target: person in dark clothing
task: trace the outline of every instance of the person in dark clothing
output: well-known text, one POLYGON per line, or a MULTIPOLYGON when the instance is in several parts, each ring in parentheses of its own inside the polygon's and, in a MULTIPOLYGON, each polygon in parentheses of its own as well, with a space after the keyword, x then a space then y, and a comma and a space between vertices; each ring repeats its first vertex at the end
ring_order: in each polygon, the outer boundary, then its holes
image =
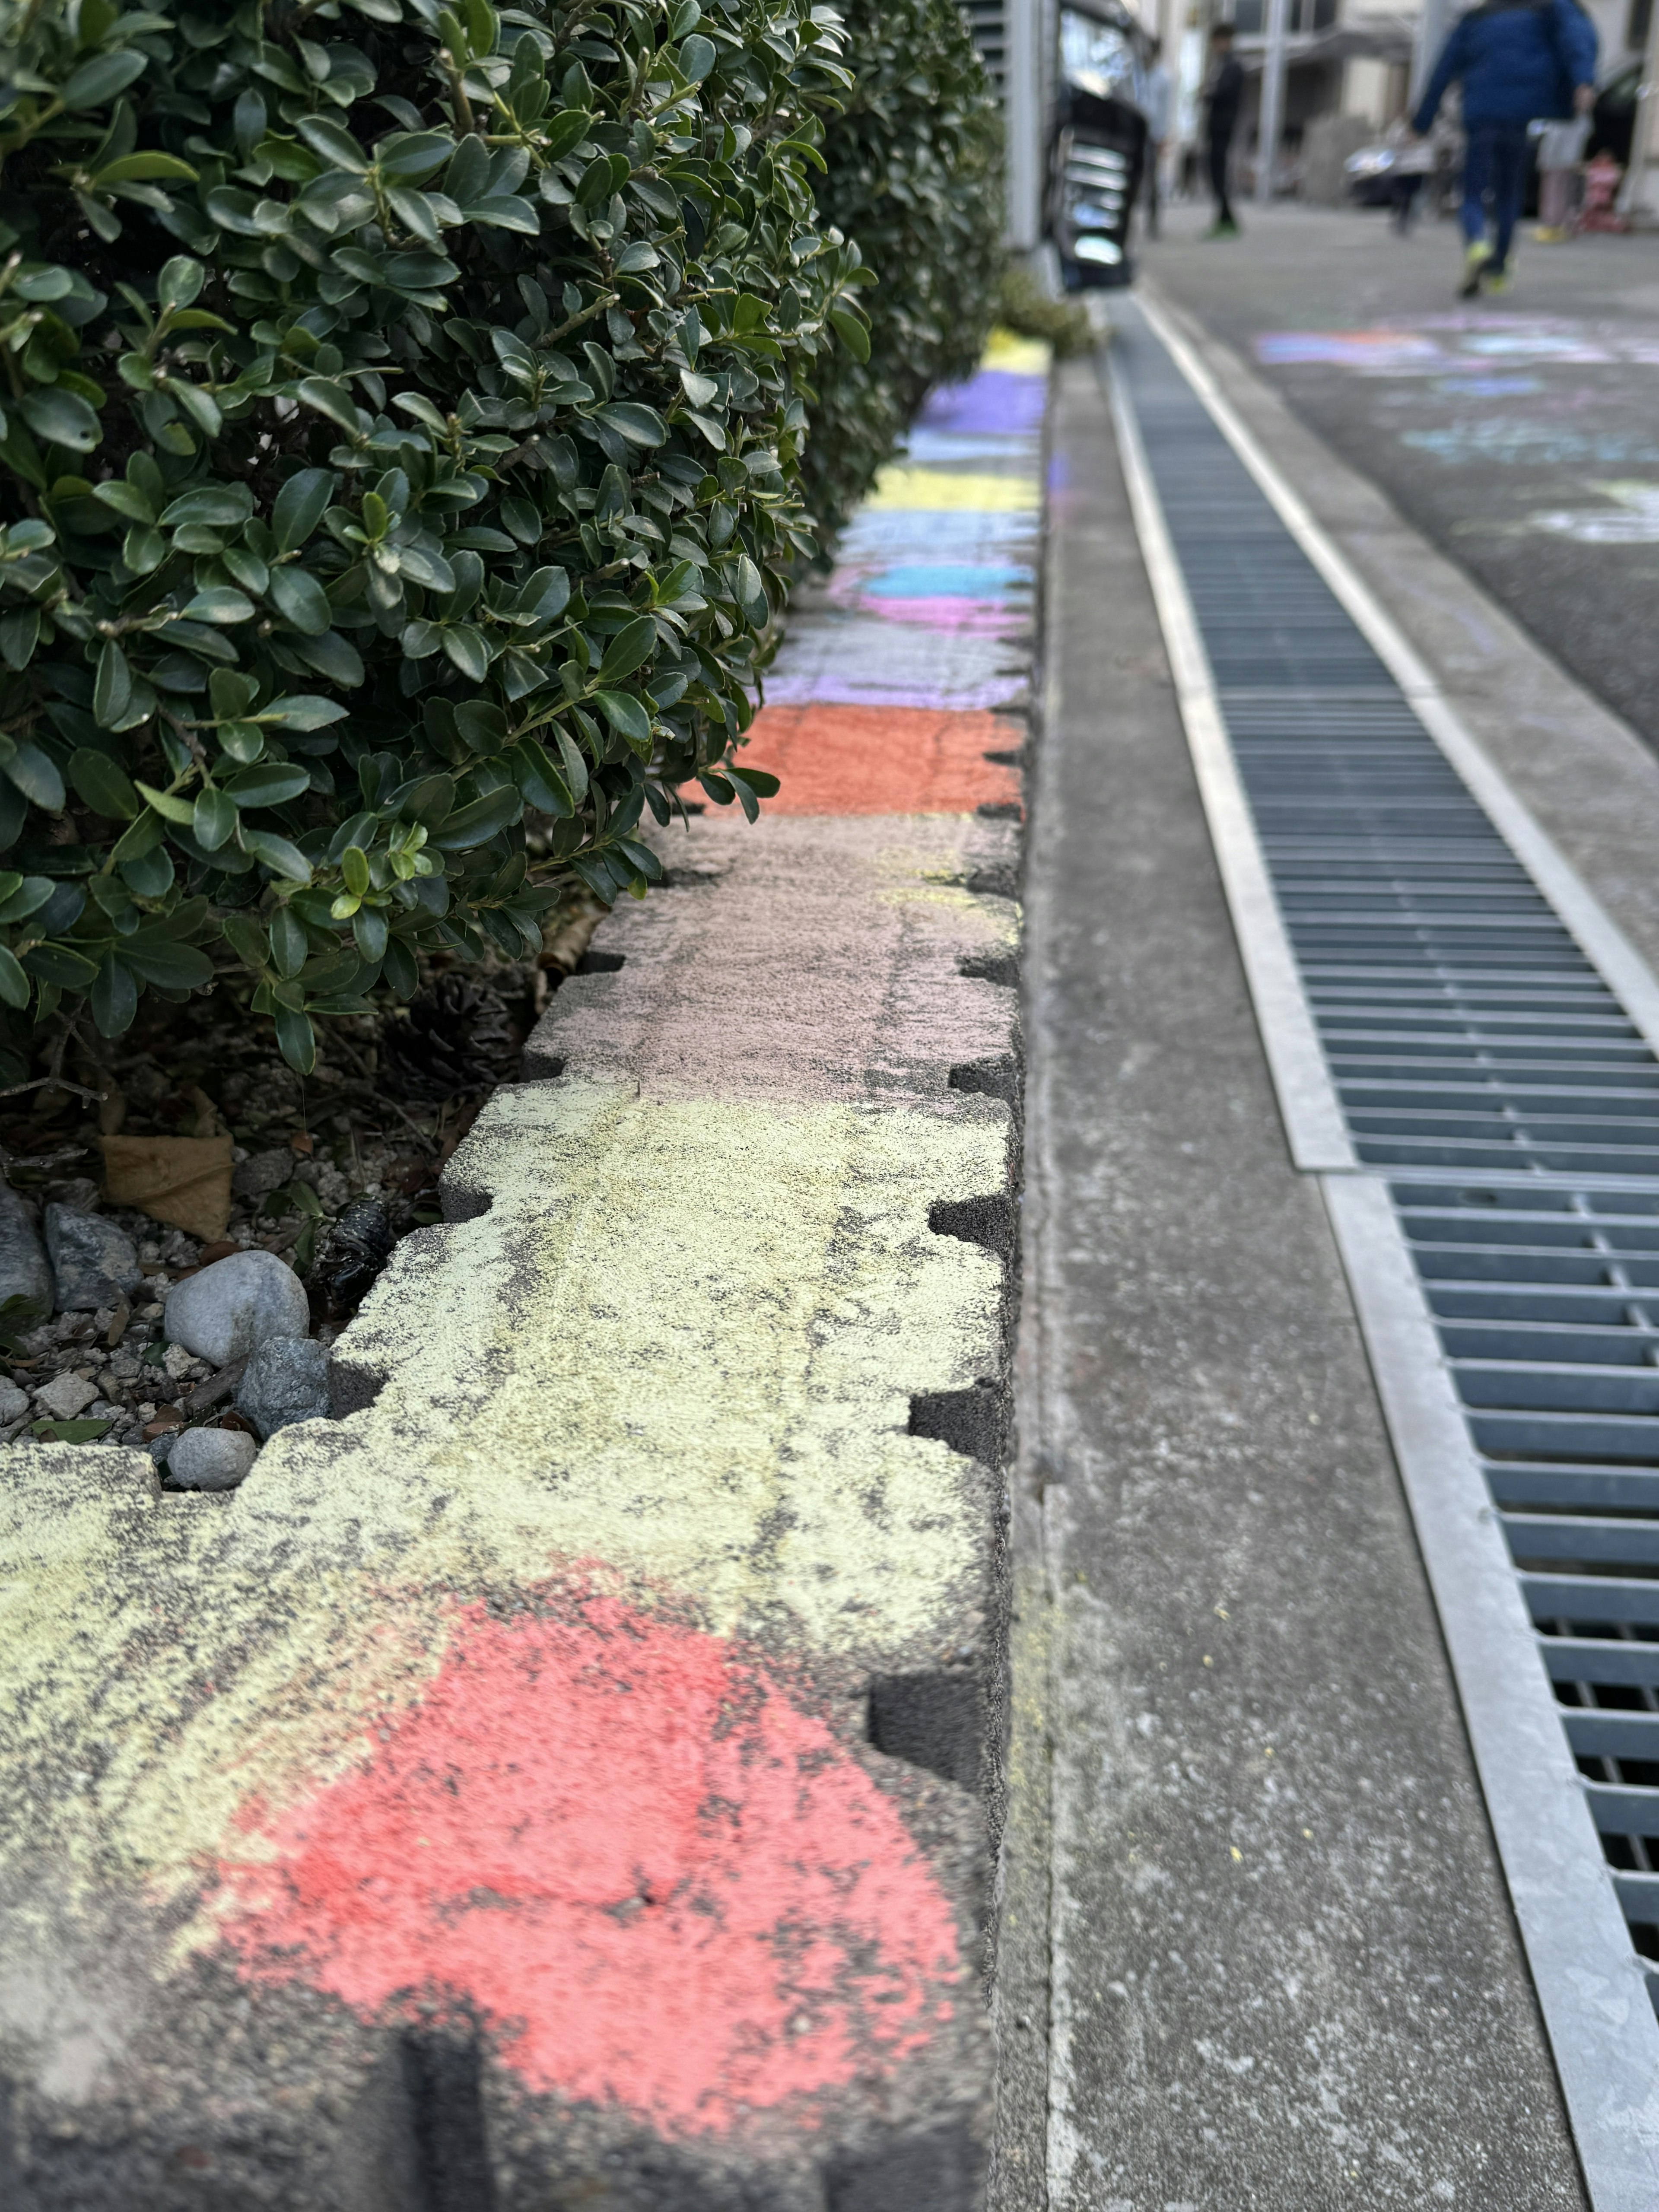
POLYGON ((1461 80, 1467 145, 1462 215, 1467 249, 1460 297, 1474 298, 1483 285, 1499 292, 1508 284, 1510 249, 1524 191, 1528 122, 1588 112, 1593 103, 1597 36, 1588 16, 1574 0, 1482 0, 1453 28, 1413 119, 1413 128, 1425 136, 1450 82, 1461 80), (1494 236, 1486 238, 1488 195, 1494 236))
POLYGON ((1232 25, 1220 22, 1211 33, 1212 66, 1206 92, 1208 173, 1216 204, 1216 217, 1208 235, 1212 238, 1237 236, 1239 231, 1230 199, 1228 173, 1231 143, 1237 122, 1244 82, 1243 70, 1234 54, 1232 25))

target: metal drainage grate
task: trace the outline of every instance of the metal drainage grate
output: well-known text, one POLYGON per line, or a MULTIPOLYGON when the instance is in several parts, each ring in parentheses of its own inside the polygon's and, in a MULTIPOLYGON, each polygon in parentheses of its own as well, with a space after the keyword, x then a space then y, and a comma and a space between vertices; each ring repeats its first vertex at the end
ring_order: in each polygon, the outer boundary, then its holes
POLYGON ((1220 704, 1308 1000, 1360 1162, 1385 1166, 1545 1170, 1573 1175, 1659 1173, 1659 1062, 1597 973, 1402 700, 1220 693, 1220 704))
POLYGON ((1618 1894, 1641 1954, 1659 1963, 1659 1192, 1652 1188, 1448 1190, 1438 1185, 1400 1185, 1392 1192, 1534 1624, 1618 1894))
MULTIPOLYGON (((1124 460, 1200 779, 1289 1127, 1307 1121, 1308 1066, 1291 1031, 1310 1022, 1325 1063, 1313 1081, 1336 1109, 1352 1153, 1298 1143, 1297 1158, 1349 1168, 1324 1180, 1436 1595, 1596 2212, 1648 2212, 1658 2200, 1659 1948, 1659 1057, 1297 539, 1240 457, 1250 446, 1188 354, 1182 368, 1129 306, 1115 319, 1111 368, 1124 460), (1632 2011, 1626 1990, 1641 1971, 1654 2005, 1632 2011)), ((1594 943, 1612 929, 1553 854, 1539 865, 1594 943)), ((1522 815, 1506 791, 1492 803, 1512 826, 1522 815)), ((1537 853, 1544 842, 1530 822, 1516 843, 1537 853)))

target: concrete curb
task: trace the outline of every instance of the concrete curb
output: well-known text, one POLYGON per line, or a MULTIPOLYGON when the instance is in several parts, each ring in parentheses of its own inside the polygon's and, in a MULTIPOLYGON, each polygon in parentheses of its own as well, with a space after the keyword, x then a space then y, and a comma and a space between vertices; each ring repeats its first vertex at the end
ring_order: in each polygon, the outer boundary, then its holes
POLYGON ((408 1238, 335 1352, 336 1420, 283 1431, 234 1493, 164 1497, 141 1454, 13 1446, 0 1485, 4 1792, 0 1794, 0 2199, 24 2212, 259 2205, 319 2212, 528 2212, 553 2202, 676 2212, 968 2212, 983 2188, 991 2054, 981 1997, 1006 1724, 1007 1402, 1018 1212, 1018 723, 992 720, 1025 690, 1043 361, 1018 347, 935 406, 848 541, 848 561, 793 629, 750 757, 800 769, 757 828, 708 817, 662 843, 671 887, 609 921, 592 970, 572 977, 445 1175, 445 1224, 408 1238), (815 702, 813 674, 850 653, 860 680, 815 702))

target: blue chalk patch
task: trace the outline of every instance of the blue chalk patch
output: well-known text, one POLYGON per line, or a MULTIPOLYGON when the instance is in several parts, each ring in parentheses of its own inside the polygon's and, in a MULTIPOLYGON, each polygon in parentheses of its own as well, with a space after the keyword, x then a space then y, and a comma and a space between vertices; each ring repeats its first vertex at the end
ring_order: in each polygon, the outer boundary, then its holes
POLYGON ((1004 598, 1013 589, 1031 586, 1031 571, 1021 568, 958 563, 915 563, 893 566, 859 585, 863 596, 878 599, 927 599, 956 598, 994 599, 1004 598))

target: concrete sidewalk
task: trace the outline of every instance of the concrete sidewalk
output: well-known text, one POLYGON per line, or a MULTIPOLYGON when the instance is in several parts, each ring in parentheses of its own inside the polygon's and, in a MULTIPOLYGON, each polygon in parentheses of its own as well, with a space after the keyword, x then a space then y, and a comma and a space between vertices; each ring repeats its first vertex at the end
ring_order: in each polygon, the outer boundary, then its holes
POLYGON ((1093 366, 1064 371, 1055 407, 1047 707, 1030 859, 1028 1023, 1032 1058, 1012 1809, 1006 1863, 1002 2119, 994 2193, 1000 2211, 1325 2212, 1334 2204, 1533 2212, 1583 2202, 1575 2159, 1479 1795, 1437 1625, 1348 1297, 1316 1188, 1291 1170, 1220 890, 1093 366))

